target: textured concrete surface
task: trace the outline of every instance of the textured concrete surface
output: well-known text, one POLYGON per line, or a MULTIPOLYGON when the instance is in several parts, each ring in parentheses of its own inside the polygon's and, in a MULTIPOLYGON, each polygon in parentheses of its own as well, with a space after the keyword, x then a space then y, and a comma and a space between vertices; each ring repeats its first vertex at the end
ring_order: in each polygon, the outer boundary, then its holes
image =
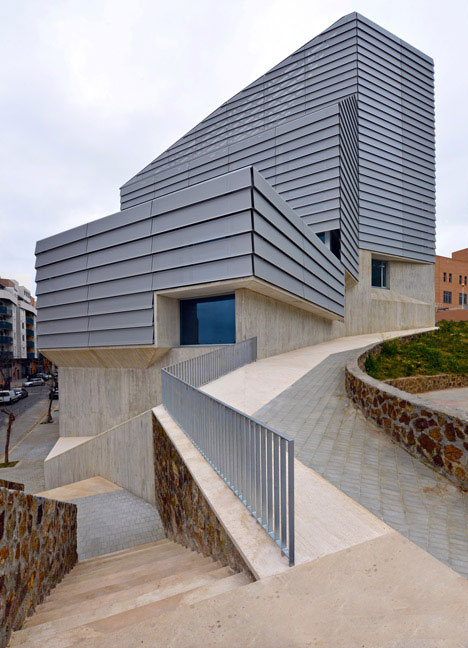
POLYGON ((426 398, 438 405, 449 406, 453 406, 458 408, 468 414, 468 387, 460 388, 441 390, 422 393, 423 398, 426 398))
POLYGON ((125 490, 121 489, 113 492, 66 500, 76 504, 78 511, 77 523, 78 527, 78 555, 80 560, 113 552, 163 539, 165 535, 159 515, 155 507, 125 490))
POLYGON ((467 532, 468 496, 447 480, 420 462, 390 440, 387 435, 366 419, 360 411, 352 405, 344 391, 344 366, 352 351, 330 356, 277 397, 256 412, 256 417, 295 439, 296 457, 368 509, 378 517, 463 575, 468 577, 468 537, 467 532))
POLYGON ((64 486, 39 493, 36 495, 61 501, 67 501, 74 499, 113 492, 123 488, 99 476, 87 479, 64 486))

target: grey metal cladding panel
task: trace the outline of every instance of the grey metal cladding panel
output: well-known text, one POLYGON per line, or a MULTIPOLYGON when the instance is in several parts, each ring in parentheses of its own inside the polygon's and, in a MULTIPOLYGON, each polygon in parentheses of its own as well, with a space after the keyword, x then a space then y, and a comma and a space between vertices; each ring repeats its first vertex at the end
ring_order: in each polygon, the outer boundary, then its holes
POLYGON ((88 312, 88 306, 87 302, 78 302, 70 304, 62 304, 58 306, 41 307, 38 311, 37 322, 45 322, 58 319, 74 318, 84 316, 86 316, 88 312))
POLYGON ((170 249, 183 247, 189 244, 195 244, 206 241, 242 233, 251 230, 251 210, 249 210, 224 216, 204 222, 198 222, 180 229, 169 230, 159 233, 152 237, 152 252, 159 252, 170 249))
POLYGON ((153 305, 153 294, 151 290, 147 292, 128 294, 89 301, 88 311, 89 315, 113 313, 128 311, 132 311, 148 309, 152 309, 153 305))
POLYGON ((153 273, 152 289, 154 291, 216 281, 238 278, 252 275, 252 256, 249 255, 241 257, 237 257, 172 269, 153 273))
POLYGON ((91 285, 88 288, 90 300, 118 296, 126 294, 131 294, 139 292, 144 292, 151 291, 152 275, 150 274, 146 274, 144 275, 136 276, 127 278, 123 278, 112 281, 108 281, 91 285))
POLYGON ((37 335, 54 334, 65 333, 86 332, 88 329, 88 317, 76 317, 74 318, 69 318, 54 320, 46 322, 41 322, 37 324, 37 335))
POLYGON ((250 174, 249 169, 241 169, 223 175, 174 193, 164 196, 153 201, 152 205, 151 214, 153 216, 201 202, 223 195, 229 194, 244 188, 250 186, 250 174))
POLYGON ((151 255, 149 255, 93 268, 88 271, 88 285, 134 276, 140 276, 145 274, 151 272, 151 255))
POLYGON ((60 305, 65 304, 69 304, 77 302, 86 301, 88 297, 88 286, 79 286, 81 287, 57 291, 38 295, 37 302, 37 307, 38 311, 43 307, 60 305))
POLYGON ((271 263, 256 255, 255 256, 255 276, 296 295, 311 302, 312 303, 340 316, 344 315, 344 286, 343 289, 343 296, 340 297, 341 303, 338 303, 327 296, 317 292, 312 288, 306 285, 298 279, 286 273, 271 263))
POLYGON ((87 245, 87 240, 86 238, 68 243, 62 246, 49 249, 37 254, 36 263, 36 268, 46 265, 69 259, 69 258, 79 256, 86 253, 87 245))
POLYGON ((36 282, 55 277, 75 272, 86 269, 86 255, 81 255, 83 256, 75 257, 44 266, 38 267, 36 274, 36 282))
POLYGON ((37 241, 35 251, 36 255, 43 252, 72 243, 78 240, 85 238, 87 234, 87 223, 74 228, 61 232, 60 233, 41 240, 37 241))
POLYGON ((150 217, 150 213, 151 207, 150 203, 144 203, 133 208, 129 208, 123 212, 119 212, 88 223, 87 237, 89 237, 114 229, 129 225, 148 218, 150 217))
POLYGON ((38 349, 57 348, 66 348, 85 347, 89 346, 88 342, 90 333, 86 332, 77 333, 67 333, 44 335, 38 336, 38 349))
MULTIPOLYGON (((318 220, 306 223, 312 232, 317 234, 322 232, 331 230, 340 229, 340 213, 338 208, 335 212, 335 217, 328 216, 322 220, 318 221, 318 220)), ((315 218, 320 217, 317 214, 315 218)))
POLYGON ((38 283, 36 293, 38 295, 63 290, 85 286, 87 282, 87 270, 43 280, 38 283))
POLYGON ((141 239, 103 249, 95 252, 91 252, 87 254, 87 267, 91 268, 121 261, 125 261, 150 254, 152 250, 152 240, 149 236, 148 238, 141 239))
POLYGON ((221 196, 213 197, 204 202, 175 209, 167 213, 162 213, 154 217, 153 220, 151 234, 159 234, 211 219, 220 217, 231 213, 242 212, 251 208, 251 197, 249 187, 245 189, 231 193, 225 196, 221 196))
MULTIPOLYGON (((130 241, 143 238, 151 235, 151 217, 116 229, 112 229, 88 238, 88 244, 87 251, 90 252, 113 247, 120 244, 126 243, 130 241)), ((110 250, 108 255, 112 255, 112 250, 110 250)))
POLYGON ((211 241, 159 253, 153 255, 152 271, 157 271, 219 260, 231 258, 237 256, 243 256, 252 252, 252 242, 250 232, 229 237, 218 239, 211 241))
POLYGON ((94 331, 89 331, 89 346, 113 346, 153 344, 153 326, 148 327, 94 331))
POLYGON ((124 312, 96 315, 89 317, 88 330, 93 331, 120 329, 129 329, 137 327, 151 327, 153 324, 153 308, 145 310, 126 311, 124 312))

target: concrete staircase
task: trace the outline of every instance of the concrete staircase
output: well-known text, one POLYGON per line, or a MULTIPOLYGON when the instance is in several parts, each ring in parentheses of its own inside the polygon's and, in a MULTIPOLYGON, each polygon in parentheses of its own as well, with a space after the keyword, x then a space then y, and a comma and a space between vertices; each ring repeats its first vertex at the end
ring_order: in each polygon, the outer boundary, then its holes
POLYGON ((192 604, 250 583, 251 579, 248 575, 235 573, 230 569, 168 540, 156 542, 81 561, 64 579, 26 622, 21 630, 14 633, 8 646, 46 646, 50 648, 62 648, 76 646, 98 646, 110 639, 113 633, 126 629, 132 634, 132 626, 150 619, 154 622, 154 631, 157 635, 157 617, 192 604))

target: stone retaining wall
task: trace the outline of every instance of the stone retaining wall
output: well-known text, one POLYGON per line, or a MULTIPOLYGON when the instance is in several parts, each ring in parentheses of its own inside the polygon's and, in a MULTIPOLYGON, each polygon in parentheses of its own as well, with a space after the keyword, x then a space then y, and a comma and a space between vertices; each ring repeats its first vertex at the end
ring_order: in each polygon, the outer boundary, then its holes
POLYGON ((468 491, 468 417, 460 410, 439 405, 435 408, 434 403, 419 396, 411 394, 387 383, 376 380, 363 371, 365 360, 368 355, 377 353, 379 345, 358 354, 348 362, 346 369, 346 390, 348 395, 361 410, 390 436, 417 458, 421 459, 464 489, 468 491))
POLYGON ((468 386, 468 376, 464 375, 446 374, 439 374, 430 376, 422 375, 398 378, 385 381, 385 383, 406 392, 415 394, 452 388, 460 388, 468 386))
POLYGON ((5 648, 12 631, 20 629, 26 617, 32 614, 34 609, 73 566, 77 561, 76 540, 76 508, 74 504, 59 502, 27 494, 21 491, 0 487, 0 647, 5 648))
POLYGON ((155 476, 156 504, 168 538, 217 561, 224 565, 229 565, 234 571, 251 573, 248 567, 208 503, 193 477, 157 418, 153 415, 154 462, 155 476))
POLYGON ((0 479, 0 487, 2 487, 13 490, 23 491, 24 489, 24 484, 17 482, 10 481, 8 480, 0 479))

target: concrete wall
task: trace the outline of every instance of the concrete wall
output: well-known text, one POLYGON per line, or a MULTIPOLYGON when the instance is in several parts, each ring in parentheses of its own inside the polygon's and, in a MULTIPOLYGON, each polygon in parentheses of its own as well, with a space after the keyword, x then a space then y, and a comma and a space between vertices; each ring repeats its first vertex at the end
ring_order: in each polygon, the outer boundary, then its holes
POLYGON ((307 311, 247 289, 235 290, 236 300, 236 341, 257 337, 258 359, 263 358, 299 348, 312 345, 344 335, 344 326, 342 322, 325 319, 307 311))
POLYGON ((394 260, 388 260, 389 289, 373 288, 371 284, 371 252, 360 250, 360 281, 347 286, 345 311, 346 335, 355 335, 385 331, 427 327, 434 326, 435 317, 434 294, 434 264, 411 263, 394 260))
POLYGON ((147 411, 97 436, 46 460, 44 465, 45 483, 47 490, 99 475, 128 490, 144 500, 154 504, 155 498, 152 429, 152 416, 150 411, 147 411))
MULTIPOLYGON (((173 348, 146 369, 126 368, 112 368, 73 366, 59 366, 60 402, 60 436, 95 436, 161 403, 161 368, 205 353, 217 347, 200 347, 173 348)), ((114 349, 117 363, 119 349, 114 349)))

